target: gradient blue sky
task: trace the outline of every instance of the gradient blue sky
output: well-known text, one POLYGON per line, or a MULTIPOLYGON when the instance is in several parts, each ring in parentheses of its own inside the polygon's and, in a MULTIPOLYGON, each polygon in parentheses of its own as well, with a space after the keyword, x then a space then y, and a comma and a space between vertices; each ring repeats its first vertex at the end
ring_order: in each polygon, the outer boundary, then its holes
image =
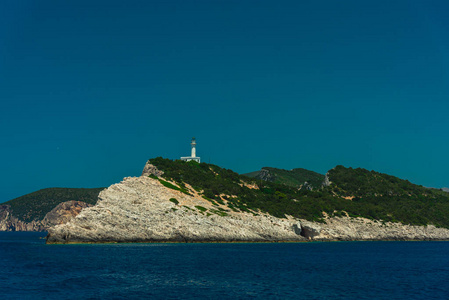
POLYGON ((139 176, 147 159, 158 156, 176 158, 190 154, 190 137, 196 136, 198 144, 197 153, 205 161, 243 173, 269 166, 288 169, 301 167, 323 173, 337 165, 365 168, 391 174, 425 186, 440 187, 449 186, 448 170, 449 164, 449 1, 441 1, 110 1, 30 1, 2 0, 0 4, 0 140, 1 170, 0 202, 46 187, 92 187, 107 186, 127 176, 139 176))

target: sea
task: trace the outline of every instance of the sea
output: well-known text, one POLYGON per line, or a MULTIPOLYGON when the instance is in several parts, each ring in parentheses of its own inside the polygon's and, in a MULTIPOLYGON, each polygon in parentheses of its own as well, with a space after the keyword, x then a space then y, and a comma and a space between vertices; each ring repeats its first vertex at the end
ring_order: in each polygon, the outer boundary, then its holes
POLYGON ((320 242, 298 243, 162 243, 45 245, 45 233, 27 232, 0 232, 0 299, 408 299, 449 299, 449 242, 320 242))

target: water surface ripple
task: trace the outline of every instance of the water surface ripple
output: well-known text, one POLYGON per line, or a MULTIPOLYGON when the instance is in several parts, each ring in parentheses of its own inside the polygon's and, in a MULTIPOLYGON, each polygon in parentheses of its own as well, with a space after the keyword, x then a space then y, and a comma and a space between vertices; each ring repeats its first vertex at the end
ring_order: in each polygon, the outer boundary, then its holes
POLYGON ((214 298, 221 299, 449 299, 449 242, 358 242, 223 244, 110 244, 88 245, 46 245, 41 233, 0 232, 0 299, 7 299, 182 299, 214 298))

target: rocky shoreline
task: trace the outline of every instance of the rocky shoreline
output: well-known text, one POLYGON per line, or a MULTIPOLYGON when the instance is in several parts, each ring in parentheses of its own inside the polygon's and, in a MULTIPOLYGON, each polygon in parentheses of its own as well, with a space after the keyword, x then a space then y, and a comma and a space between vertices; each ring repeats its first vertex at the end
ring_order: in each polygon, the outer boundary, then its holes
POLYGON ((443 228, 438 228, 432 225, 426 226, 420 226, 406 225, 398 223, 387 222, 383 222, 362 218, 335 217, 325 219, 325 223, 316 223, 302 220, 301 225, 303 229, 303 235, 310 240, 319 241, 431 241, 445 241, 449 240, 449 229, 443 228))
POLYGON ((223 205, 214 205, 197 194, 187 195, 179 191, 168 188, 161 184, 157 179, 142 176, 125 178, 121 183, 113 185, 99 194, 99 200, 96 206, 85 209, 74 219, 66 224, 50 228, 46 243, 93 242, 198 242, 293 241, 306 239, 300 235, 299 221, 291 219, 280 219, 267 215, 235 212, 223 205))
POLYGON ((66 223, 48 228, 47 244, 92 243, 176 242, 295 242, 318 241, 366 241, 389 240, 449 240, 449 229, 426 226, 413 226, 387 222, 387 223, 360 218, 338 217, 326 218, 324 223, 311 222, 290 217, 283 219, 259 212, 238 212, 231 210, 224 204, 213 203, 205 199, 193 189, 189 191, 191 195, 166 187, 157 180, 146 176, 128 177, 104 190, 99 195, 99 200, 95 206, 83 209, 77 216, 66 223))
POLYGON ((10 205, 0 205, 0 231, 44 231, 46 228, 41 221, 36 221, 34 220, 30 222, 26 222, 15 217, 11 210, 10 205))
POLYGON ((0 231, 47 231, 51 227, 57 225, 66 223, 79 214, 81 210, 92 205, 81 201, 75 201, 71 200, 59 204, 49 212, 45 216, 42 220, 35 220, 28 222, 21 220, 14 216, 14 215, 10 208, 10 205, 0 205, 0 231))

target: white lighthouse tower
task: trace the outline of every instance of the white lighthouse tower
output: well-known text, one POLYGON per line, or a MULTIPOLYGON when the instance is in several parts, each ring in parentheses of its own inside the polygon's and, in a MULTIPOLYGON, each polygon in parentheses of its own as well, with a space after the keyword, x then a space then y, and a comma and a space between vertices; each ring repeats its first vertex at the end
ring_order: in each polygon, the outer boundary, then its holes
POLYGON ((200 157, 196 157, 196 140, 194 136, 191 141, 191 156, 187 157, 181 157, 181 160, 186 161, 192 161, 192 160, 197 162, 200 163, 200 157))

